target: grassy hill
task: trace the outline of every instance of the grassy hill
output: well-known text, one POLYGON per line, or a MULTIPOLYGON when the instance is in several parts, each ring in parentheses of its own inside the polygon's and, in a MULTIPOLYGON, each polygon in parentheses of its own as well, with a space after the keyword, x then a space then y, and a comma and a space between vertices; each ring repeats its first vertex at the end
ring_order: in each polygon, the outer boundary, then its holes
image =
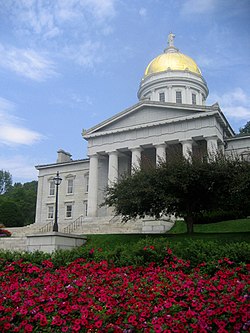
POLYGON ((92 235, 88 236, 89 243, 91 243, 94 247, 98 247, 112 248, 118 245, 126 244, 130 243, 132 244, 136 242, 149 237, 154 239, 161 238, 165 238, 171 243, 181 242, 192 239, 197 240, 212 241, 218 241, 224 243, 241 242, 245 242, 250 243, 250 219, 243 219, 239 220, 225 221, 216 223, 201 225, 195 225, 194 230, 195 231, 193 235, 186 235, 186 224, 182 221, 177 221, 175 225, 168 233, 164 234, 136 234, 96 235, 92 235))

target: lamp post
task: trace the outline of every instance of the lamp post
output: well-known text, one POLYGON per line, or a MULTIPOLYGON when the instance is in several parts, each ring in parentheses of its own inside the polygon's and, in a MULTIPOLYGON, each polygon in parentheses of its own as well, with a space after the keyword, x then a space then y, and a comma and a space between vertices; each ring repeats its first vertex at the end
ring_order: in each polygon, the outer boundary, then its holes
POLYGON ((58 186, 61 184, 62 178, 59 177, 59 173, 57 170, 57 173, 55 177, 53 179, 54 182, 56 187, 56 193, 55 210, 55 218, 53 227, 53 231, 59 232, 58 231, 58 220, 57 222, 58 218, 58 186))

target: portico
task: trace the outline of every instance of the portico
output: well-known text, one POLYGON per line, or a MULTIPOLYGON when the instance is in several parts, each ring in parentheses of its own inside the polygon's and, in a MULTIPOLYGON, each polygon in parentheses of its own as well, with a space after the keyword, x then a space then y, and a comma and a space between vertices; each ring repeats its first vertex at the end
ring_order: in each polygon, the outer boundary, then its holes
MULTIPOLYGON (((220 136, 212 135, 206 137, 202 135, 204 129, 202 125, 197 136, 198 124, 196 126, 196 136, 192 136, 193 129, 191 130, 183 129, 184 124, 179 123, 177 128, 175 124, 175 135, 169 131, 164 131, 165 135, 165 140, 160 142, 162 132, 159 127, 147 128, 148 134, 153 130, 155 135, 150 137, 150 142, 145 140, 143 145, 141 137, 137 135, 141 132, 141 128, 132 129, 127 135, 118 131, 117 136, 123 138, 123 141, 118 139, 119 145, 114 140, 113 144, 109 144, 109 151, 104 150, 105 145, 103 144, 99 152, 95 144, 95 138, 98 143, 100 135, 102 138, 102 143, 108 142, 110 134, 106 126, 105 131, 98 131, 95 135, 94 132, 83 135, 89 139, 93 137, 91 149, 96 152, 89 155, 90 161, 89 186, 89 197, 88 216, 92 217, 105 215, 109 212, 99 208, 104 198, 103 193, 105 188, 116 182, 123 173, 133 173, 135 169, 148 166, 154 166, 170 157, 175 153, 182 154, 185 158, 190 159, 192 154, 196 154, 200 156, 208 156, 216 153, 218 146, 221 141, 220 136), (132 145, 129 138, 133 137, 136 129, 137 136, 132 145), (180 131, 185 139, 182 140, 174 136, 180 137, 180 131), (113 145, 114 150, 111 150, 113 145)), ((198 118, 199 124, 201 124, 200 118, 198 118)), ((113 137, 115 136, 114 130, 112 133, 113 137)))

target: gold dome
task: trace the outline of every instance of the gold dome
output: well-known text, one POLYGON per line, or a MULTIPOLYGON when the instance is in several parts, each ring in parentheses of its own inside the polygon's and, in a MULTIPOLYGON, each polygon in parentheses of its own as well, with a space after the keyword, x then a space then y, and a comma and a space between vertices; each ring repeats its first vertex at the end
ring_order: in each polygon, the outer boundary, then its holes
POLYGON ((162 72, 168 70, 174 70, 183 71, 187 70, 196 74, 201 75, 201 71, 193 59, 179 52, 179 50, 175 47, 173 43, 175 35, 170 33, 168 37, 168 48, 161 54, 152 60, 147 67, 145 71, 144 76, 150 75, 150 74, 162 72))
POLYGON ((151 61, 147 67, 144 74, 146 76, 150 74, 161 72, 168 70, 168 69, 173 70, 183 71, 188 70, 196 74, 201 75, 201 72, 194 60, 187 56, 179 52, 173 52, 169 53, 164 53, 160 55, 151 61))

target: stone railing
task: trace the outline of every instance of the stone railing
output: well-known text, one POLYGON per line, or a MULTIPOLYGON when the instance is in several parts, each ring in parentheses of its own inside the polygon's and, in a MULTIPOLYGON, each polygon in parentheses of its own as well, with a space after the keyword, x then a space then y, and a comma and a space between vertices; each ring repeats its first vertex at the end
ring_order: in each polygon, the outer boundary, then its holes
POLYGON ((50 232, 53 230, 53 222, 51 221, 39 229, 39 233, 43 233, 50 232))
POLYGON ((83 224, 84 216, 82 215, 80 215, 76 220, 71 223, 63 229, 63 232, 66 233, 70 234, 71 233, 74 231, 83 224))

